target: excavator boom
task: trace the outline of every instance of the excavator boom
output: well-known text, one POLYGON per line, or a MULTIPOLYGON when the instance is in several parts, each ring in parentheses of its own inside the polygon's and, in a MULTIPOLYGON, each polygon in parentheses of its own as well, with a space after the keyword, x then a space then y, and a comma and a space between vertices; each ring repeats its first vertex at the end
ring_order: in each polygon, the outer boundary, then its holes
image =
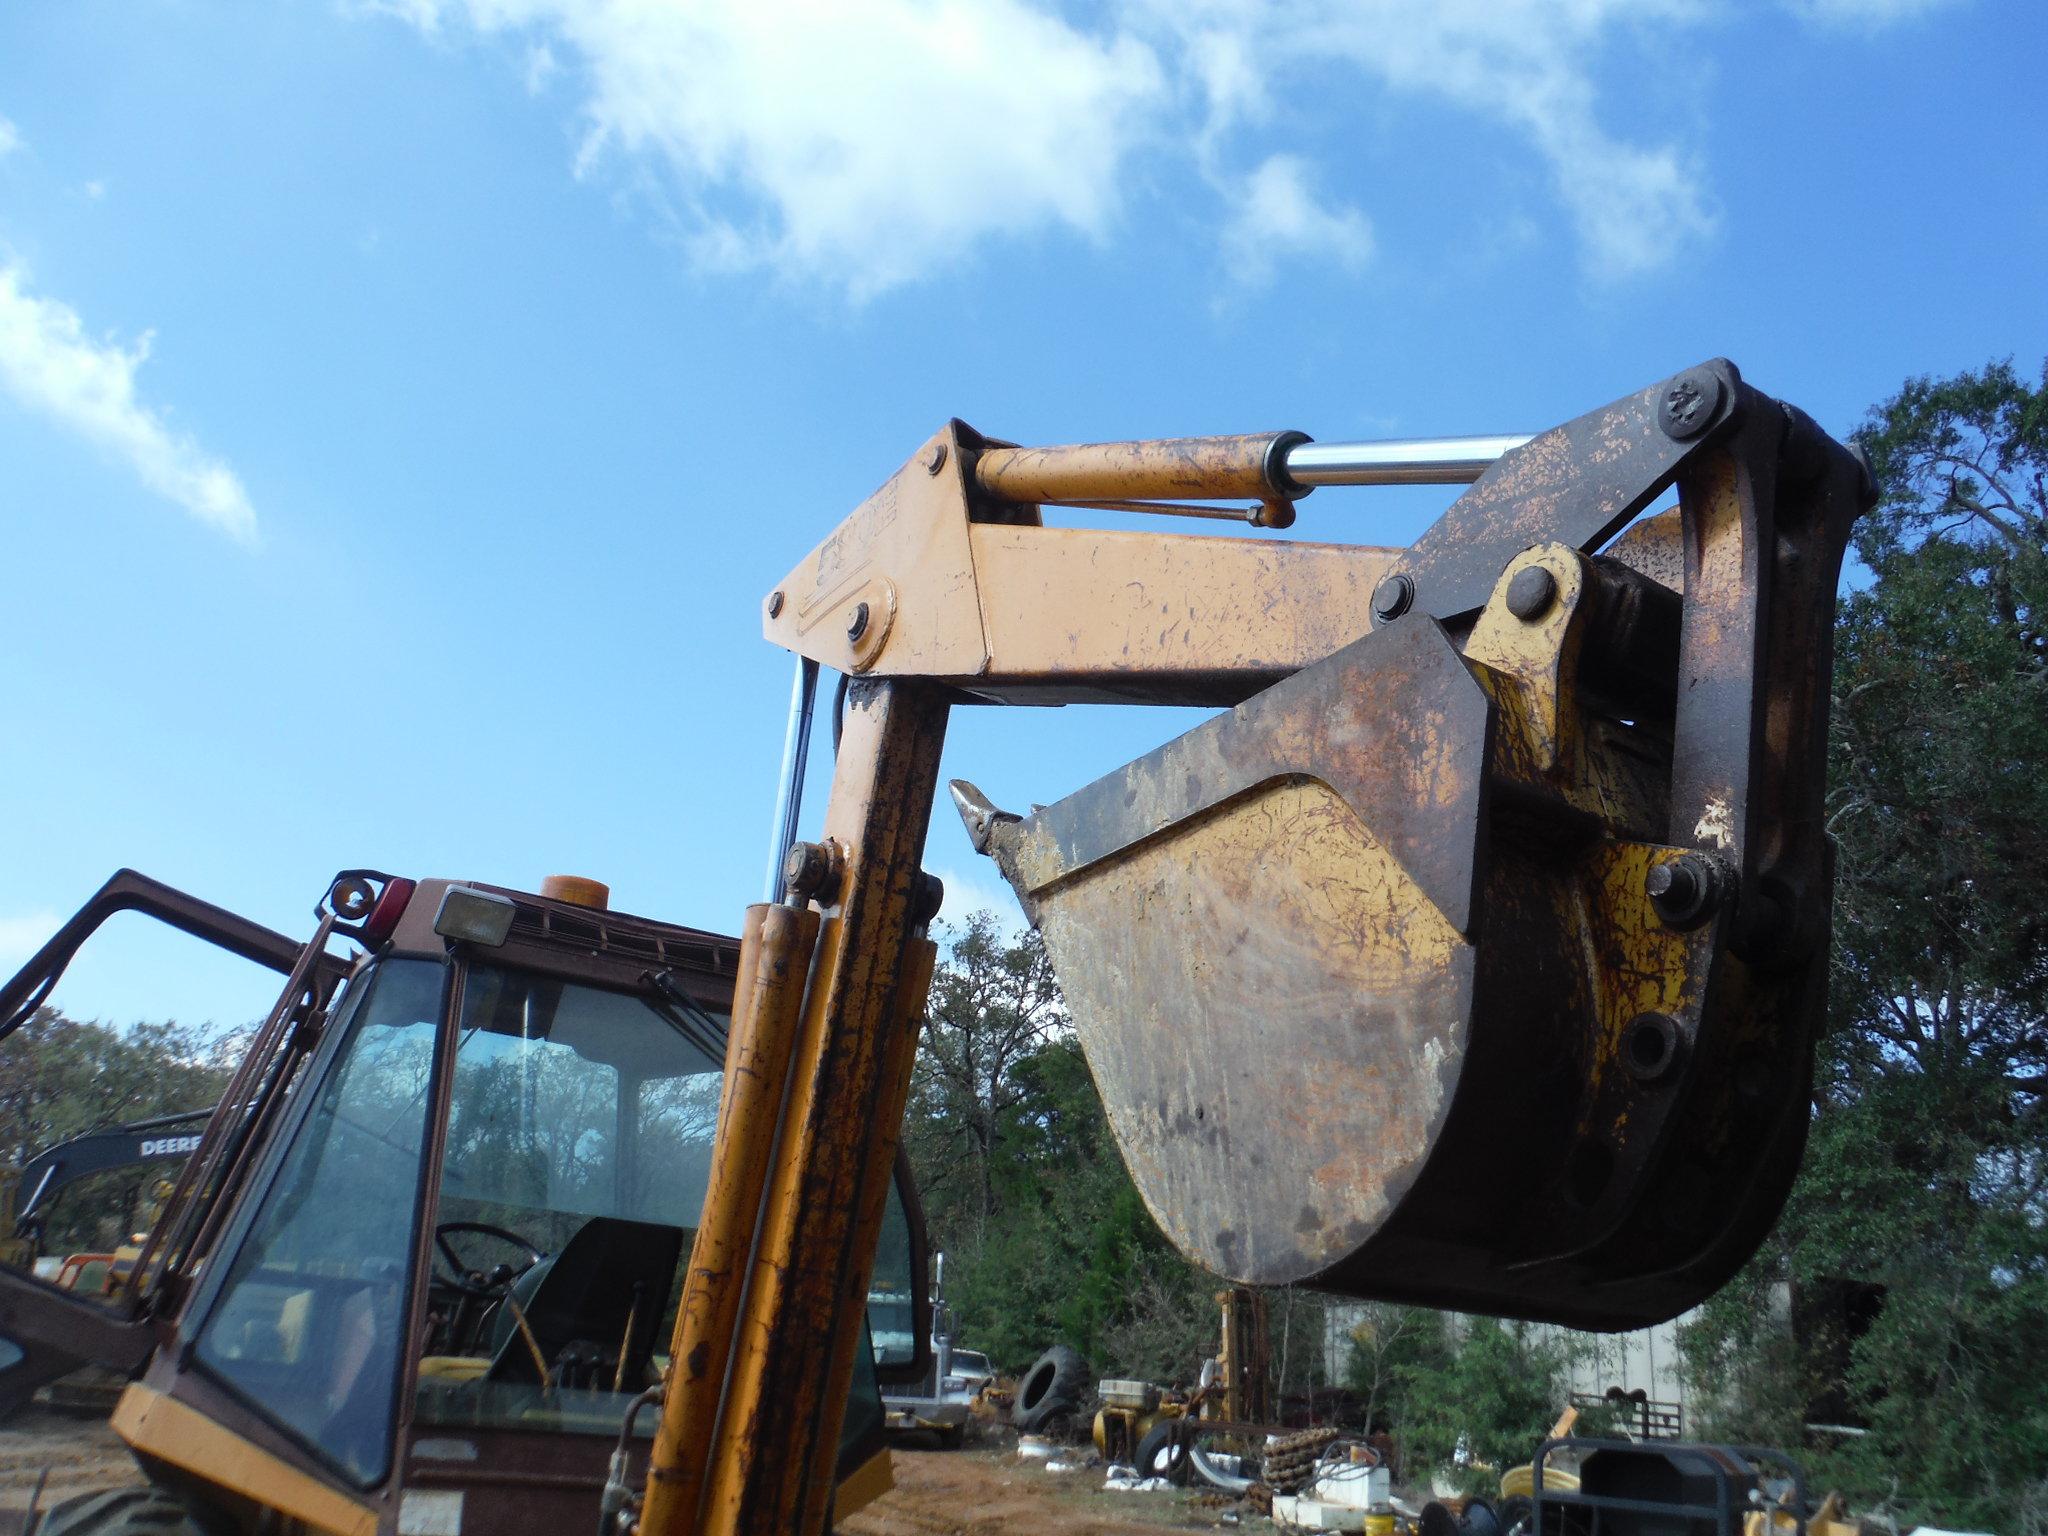
MULTIPOLYGON (((918 868, 948 710, 956 703, 1148 702, 1221 706, 1224 713, 1065 799, 1018 818, 957 782, 954 803, 1043 933, 1121 1150, 1150 1211, 1183 1252, 1224 1277, 1619 1329, 1669 1317, 1712 1291, 1756 1248, 1781 1205, 1801 1152, 1824 986, 1832 868, 1821 815, 1834 591, 1850 524, 1872 494, 1857 456, 1715 359, 1534 438, 1376 452, 1312 445, 1301 433, 1021 450, 950 423, 765 599, 767 637, 853 679, 823 838, 792 849, 782 900, 820 912, 816 937, 759 959, 777 976, 806 976, 771 1170, 696 1239, 707 1291, 674 1352, 725 1389, 671 1391, 641 1527, 646 1536, 823 1529, 831 1446, 922 1007, 937 892, 918 868), (1044 527, 1045 504, 1239 517, 1254 530, 1286 528, 1316 484, 1465 481, 1471 487, 1409 548, 1044 527)), ((733 1024, 786 1035, 797 1003, 785 986, 733 1024)))

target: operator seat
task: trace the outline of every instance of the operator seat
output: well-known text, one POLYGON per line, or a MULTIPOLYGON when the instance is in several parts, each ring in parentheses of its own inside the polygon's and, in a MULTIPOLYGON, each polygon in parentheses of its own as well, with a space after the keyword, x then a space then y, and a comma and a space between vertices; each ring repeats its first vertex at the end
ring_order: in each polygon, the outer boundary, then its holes
MULTIPOLYGON (((657 1330, 664 1319, 685 1236, 680 1227, 600 1215, 589 1219, 555 1256, 536 1265, 511 1291, 552 1370, 573 1344, 592 1362, 601 1362, 597 1383, 608 1389, 624 1349, 623 1390, 638 1391, 646 1382, 657 1330)), ((541 1375, 509 1305, 501 1306, 493 1329, 493 1358, 485 1377, 488 1381, 539 1384, 541 1375)))

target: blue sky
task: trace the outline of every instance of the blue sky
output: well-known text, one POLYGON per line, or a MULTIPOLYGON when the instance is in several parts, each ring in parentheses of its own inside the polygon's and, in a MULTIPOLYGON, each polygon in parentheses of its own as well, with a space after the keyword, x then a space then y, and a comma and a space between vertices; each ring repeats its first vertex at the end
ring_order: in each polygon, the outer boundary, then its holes
MULTIPOLYGON (((115 867, 129 864, 296 933, 333 870, 354 864, 531 886, 552 870, 606 878, 624 908, 727 930, 758 894, 789 669, 757 633, 760 596, 948 415, 1022 442, 1297 427, 1322 438, 1540 429, 1715 353, 1840 433, 1905 377, 2048 352, 2048 180, 2042 172, 2048 9, 1980 0, 1440 0, 1098 0, 588 3, 524 0, 219 5, 85 2, 0 10, 0 543, 9 580, 0 964, 12 966, 115 867)), ((1181 728, 1183 716, 1077 709, 956 713, 946 764, 1009 805, 1052 799, 1181 728)), ((83 968, 59 999, 86 1015, 240 1019, 258 993, 178 948, 141 942, 83 968)), ((1302 535, 1405 543, 1444 498, 1322 492, 1303 506, 1302 535)), ((942 808, 928 853, 957 915, 1001 892, 942 808)))

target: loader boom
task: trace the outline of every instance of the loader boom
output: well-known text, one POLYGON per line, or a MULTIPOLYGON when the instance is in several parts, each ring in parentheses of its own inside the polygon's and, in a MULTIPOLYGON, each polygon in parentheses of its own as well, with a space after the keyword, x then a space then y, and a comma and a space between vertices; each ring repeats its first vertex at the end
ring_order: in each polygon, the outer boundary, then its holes
POLYGON ((816 1534, 829 1516, 830 1460, 929 977, 938 891, 919 868, 948 712, 955 703, 1151 702, 1225 707, 1214 719, 1066 799, 1018 818, 956 782, 954 803, 1043 933, 1123 1156, 1155 1219, 1187 1255, 1235 1284, 1283 1283, 1615 1329, 1669 1317, 1715 1289, 1762 1240, 1798 1165, 1823 998, 1832 873, 1821 811, 1834 590, 1850 524, 1872 495, 1859 458, 1716 359, 1533 438, 1383 450, 1311 444, 1301 433, 1022 450, 949 423, 765 598, 766 637, 852 679, 822 839, 792 848, 781 899, 817 921, 749 924, 759 984, 736 1002, 734 1047, 784 1039, 786 1108, 771 1156, 722 1121, 716 1156, 754 1165, 721 1213, 707 1201, 640 1529, 644 1536, 816 1534), (1241 518, 1253 531, 1287 527, 1313 485, 1420 481, 1472 485, 1410 548, 1045 527, 1038 508, 1053 504, 1241 518), (1674 486, 1677 509, 1642 518, 1674 486))

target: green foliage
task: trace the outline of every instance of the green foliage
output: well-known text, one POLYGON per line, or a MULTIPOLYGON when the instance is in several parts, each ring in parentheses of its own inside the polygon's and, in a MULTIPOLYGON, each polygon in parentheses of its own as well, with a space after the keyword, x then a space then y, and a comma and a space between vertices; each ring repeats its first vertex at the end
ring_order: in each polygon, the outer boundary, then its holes
POLYGON ((1413 1439, 1412 1420, 1418 1384, 1439 1380, 1451 1367, 1454 1351, 1445 1313, 1377 1301, 1363 1305, 1361 1320, 1351 1328, 1345 1384, 1365 1402, 1360 1421, 1369 1431, 1390 1433, 1398 1445, 1409 1446, 1413 1439))
POLYGON ((1773 1244, 1703 1305, 1679 1333, 1683 1372, 1689 1388, 1690 1435, 1704 1440, 1795 1447, 1803 1445, 1808 1407, 1826 1392, 1826 1374, 1818 1365, 1825 1352, 1802 1345, 1794 1336, 1779 1277, 1783 1267, 1782 1250, 1773 1244))
POLYGON ((1875 408, 1855 437, 1868 455, 1880 493, 1879 507, 1858 526, 1857 550, 1874 568, 1892 554, 1909 553, 1928 536, 1957 536, 1977 544, 2003 543, 2009 552, 2042 547, 2045 533, 2042 470, 2048 463, 2048 388, 2030 388, 2008 360, 1942 380, 1911 378, 1892 399, 1875 408))
POLYGON ((1978 1524, 2003 1525, 2010 1498, 2048 1466, 2048 1244, 2040 1227, 2038 1167, 2015 1180, 1997 1143, 2005 1139, 1966 1121, 1944 1123, 1912 1081, 1878 1085, 1854 1114, 1828 1116, 1818 1134, 1819 1167, 1839 1170, 1841 1195, 1824 1220, 1815 1210, 1809 1248, 1843 1268, 1854 1254, 1875 1254, 1886 1297, 1871 1329, 1851 1349, 1844 1385, 1873 1431, 1843 1450, 1844 1470, 1866 1488, 1898 1475, 1908 1500, 1978 1524), (1906 1125, 1927 1136, 1916 1158, 1880 1165, 1906 1125))
POLYGON ((1888 1497, 1905 1518, 2006 1530, 2048 1466, 2048 1171, 2043 1100, 2048 1088, 2048 638, 2048 394, 2000 363, 1950 380, 1910 380, 1860 431, 1882 498, 1855 538, 1875 580, 1840 605, 1829 812, 1839 851, 1834 970, 1819 1097, 1804 1170, 1773 1242, 1687 1333, 1687 1365, 1710 1405, 1709 1430, 1796 1444, 1810 1405, 1824 1399, 1871 1431, 1865 1437, 1817 1442, 1810 1458, 1865 1503, 1888 1497), (1859 1333, 1806 1304, 1846 1280, 1884 1287, 1873 1322, 1859 1333))
MULTIPOLYGON (((170 1021, 136 1024, 125 1028, 72 1018, 43 1007, 0 1044, 0 1163, 20 1164, 59 1140, 124 1122, 208 1106, 217 1101, 232 1068, 241 1036, 211 1033, 170 1021)), ((98 1176, 67 1188, 51 1211, 45 1238, 46 1250, 56 1252, 100 1250, 125 1240, 146 1217, 149 1192, 169 1164, 154 1164, 98 1176)))
POLYGON ((1485 1491, 1503 1469, 1525 1462, 1555 1421, 1567 1394, 1567 1374, 1577 1343, 1564 1331, 1518 1322, 1401 1309, 1412 1319, 1413 1340, 1400 1346, 1402 1357, 1392 1366, 1389 1419, 1404 1462, 1418 1478, 1430 1469, 1444 1469, 1470 1493, 1485 1491), (1461 1447, 1469 1461, 1491 1471, 1453 1467, 1461 1447))

